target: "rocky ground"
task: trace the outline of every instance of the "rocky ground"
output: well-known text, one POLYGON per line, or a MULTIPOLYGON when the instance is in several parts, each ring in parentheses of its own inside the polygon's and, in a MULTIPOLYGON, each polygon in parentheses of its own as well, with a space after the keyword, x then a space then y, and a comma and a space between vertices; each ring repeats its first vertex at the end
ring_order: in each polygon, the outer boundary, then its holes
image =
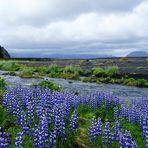
POLYGON ((148 80, 148 58, 107 58, 103 59, 99 59, 85 60, 80 60, 73 59, 75 60, 70 60, 50 59, 46 60, 48 59, 40 60, 41 59, 36 60, 36 61, 32 59, 26 60, 18 60, 18 63, 27 65, 28 66, 34 67, 41 66, 48 66, 52 64, 56 64, 61 67, 64 67, 68 65, 72 65, 78 67, 80 67, 84 69, 87 69, 100 66, 101 67, 113 66, 117 66, 120 68, 120 72, 121 76, 122 74, 124 75, 126 74, 135 78, 144 78, 148 80))

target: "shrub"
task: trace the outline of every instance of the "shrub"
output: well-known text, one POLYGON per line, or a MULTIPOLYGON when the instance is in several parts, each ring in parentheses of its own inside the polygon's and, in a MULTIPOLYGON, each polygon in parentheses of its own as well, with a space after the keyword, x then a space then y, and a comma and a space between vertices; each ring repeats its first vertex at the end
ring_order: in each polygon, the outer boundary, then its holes
POLYGON ((61 72, 62 69, 57 66, 56 64, 53 64, 48 67, 47 66, 47 71, 48 75, 50 73, 57 73, 61 72))
POLYGON ((73 80, 80 80, 80 77, 78 73, 73 73, 75 74, 67 73, 69 74, 65 73, 62 73, 60 76, 60 78, 68 79, 73 80))
POLYGON ((93 75, 97 76, 95 77, 100 77, 104 75, 105 74, 105 70, 103 68, 99 67, 95 68, 93 68, 92 71, 93 71, 93 75))
POLYGON ((12 62, 8 61, 0 64, 0 68, 1 70, 14 71, 19 71, 22 67, 22 65, 15 63, 17 62, 12 62))
POLYGON ((70 65, 71 66, 66 66, 63 71, 63 73, 72 74, 79 74, 80 70, 79 68, 74 67, 70 65))
POLYGON ((1 78, 0 79, 0 88, 4 88, 6 85, 5 79, 1 78))
POLYGON ((2 74, 5 75, 16 76, 17 74, 13 71, 9 71, 11 72, 6 72, 2 74))
POLYGON ((87 77, 92 75, 92 69, 84 69, 86 70, 82 69, 81 69, 79 73, 81 76, 86 76, 87 77))
POLYGON ((123 80, 123 84, 126 85, 133 86, 144 87, 148 87, 148 81, 147 81, 144 79, 137 79, 137 80, 133 78, 127 78, 123 80))
POLYGON ((144 87, 142 86, 146 86, 147 81, 144 79, 139 79, 135 80, 137 81, 137 86, 144 87))
POLYGON ((61 77, 61 73, 56 72, 52 71, 54 72, 49 72, 51 73, 47 76, 54 78, 60 78, 61 77))
POLYGON ((33 69, 31 68, 25 68, 20 72, 19 76, 22 78, 32 78, 33 76, 33 69))
POLYGON ((105 69, 105 74, 108 76, 112 76, 116 75, 119 71, 119 68, 116 66, 110 66, 112 67, 107 67, 109 68, 105 69))
POLYGON ((4 89, 0 89, 0 106, 2 104, 2 100, 4 92, 4 89))
POLYGON ((146 82, 145 83, 145 87, 148 87, 148 81, 146 82))
POLYGON ((94 77, 89 76, 91 77, 86 77, 81 81, 86 82, 92 82, 90 83, 95 82, 98 80, 99 83, 100 81, 101 80, 94 77))
MULTIPOLYGON (((0 105, 1 105, 3 94, 5 90, 4 89, 6 85, 5 79, 1 78, 0 79, 0 105)), ((0 115, 0 117, 1 117, 1 116, 0 115)))
POLYGON ((84 82, 90 82, 90 77, 86 77, 81 80, 84 82))
POLYGON ((69 79, 73 80, 71 79, 80 80, 80 78, 78 70, 74 69, 76 68, 66 67, 63 71, 63 69, 56 66, 52 66, 48 69, 49 75, 49 77, 56 78, 60 78, 69 79))
POLYGON ((136 86, 137 84, 137 83, 134 78, 128 78, 124 80, 123 84, 130 86, 136 86))
POLYGON ((38 86, 42 88, 47 88, 51 90, 52 91, 60 91, 61 90, 61 86, 57 85, 55 84, 57 83, 47 80, 43 80, 41 81, 37 84, 38 83, 33 83, 33 85, 31 85, 37 87, 38 86))
POLYGON ((97 79, 96 84, 100 84, 102 83, 98 80, 97 79))
POLYGON ((80 80, 80 74, 79 76, 80 70, 81 69, 71 66, 66 66, 63 71, 62 76, 61 74, 61 78, 67 79, 71 79, 80 80))
POLYGON ((40 67, 35 68, 34 72, 36 72, 40 75, 45 75, 47 72, 47 67, 43 66, 38 66, 40 67))
POLYGON ((140 70, 141 70, 145 68, 146 67, 140 66, 135 69, 140 70))

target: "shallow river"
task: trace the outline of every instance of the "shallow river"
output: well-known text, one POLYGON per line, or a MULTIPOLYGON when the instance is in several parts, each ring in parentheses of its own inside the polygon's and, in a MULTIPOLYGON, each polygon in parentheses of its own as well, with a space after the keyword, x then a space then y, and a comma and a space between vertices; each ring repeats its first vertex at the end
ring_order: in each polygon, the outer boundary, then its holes
MULTIPOLYGON (((148 88, 140 88, 136 87, 124 86, 116 84, 100 84, 90 83, 86 83, 79 81, 72 80, 59 79, 43 77, 43 79, 48 79, 52 81, 54 81, 59 85, 61 85, 64 90, 66 90, 76 93, 74 92, 85 93, 93 93, 97 91, 102 92, 109 93, 114 95, 120 98, 125 99, 139 99, 143 98, 147 99, 148 97, 148 88)), ((6 78, 5 79, 7 84, 13 86, 18 85, 22 85, 26 87, 29 87, 32 83, 37 82, 38 82, 42 79, 37 79, 31 78, 27 79, 23 79, 17 76, 1 75, 5 72, 4 71, 0 71, 0 77, 6 78)))

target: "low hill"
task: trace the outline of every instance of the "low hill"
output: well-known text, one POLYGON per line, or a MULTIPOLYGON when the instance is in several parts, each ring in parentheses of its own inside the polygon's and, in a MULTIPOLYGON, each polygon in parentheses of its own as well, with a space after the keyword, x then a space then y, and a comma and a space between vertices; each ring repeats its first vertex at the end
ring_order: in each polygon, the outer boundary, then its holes
POLYGON ((128 57, 148 57, 148 53, 144 51, 133 51, 135 52, 131 52, 131 53, 126 56, 128 57))

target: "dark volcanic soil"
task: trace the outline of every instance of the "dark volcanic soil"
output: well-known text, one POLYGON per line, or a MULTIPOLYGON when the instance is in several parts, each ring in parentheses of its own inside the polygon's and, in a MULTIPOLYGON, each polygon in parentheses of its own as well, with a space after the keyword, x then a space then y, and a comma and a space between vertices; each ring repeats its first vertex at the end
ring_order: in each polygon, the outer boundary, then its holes
POLYGON ((30 62, 30 60, 26 61, 27 60, 22 60, 18 61, 18 63, 27 65, 28 66, 34 67, 41 66, 48 66, 52 64, 56 64, 61 67, 64 67, 68 65, 72 65, 78 67, 82 67, 80 68, 86 69, 94 67, 98 67, 98 66, 102 67, 113 66, 118 66, 120 69, 120 74, 126 74, 135 78, 144 78, 148 80, 148 58, 107 58, 103 59, 97 59, 87 60, 83 60, 77 59, 79 60, 73 59, 75 60, 52 59, 43 59, 45 60, 38 59, 38 61, 34 61, 33 58, 30 62))

